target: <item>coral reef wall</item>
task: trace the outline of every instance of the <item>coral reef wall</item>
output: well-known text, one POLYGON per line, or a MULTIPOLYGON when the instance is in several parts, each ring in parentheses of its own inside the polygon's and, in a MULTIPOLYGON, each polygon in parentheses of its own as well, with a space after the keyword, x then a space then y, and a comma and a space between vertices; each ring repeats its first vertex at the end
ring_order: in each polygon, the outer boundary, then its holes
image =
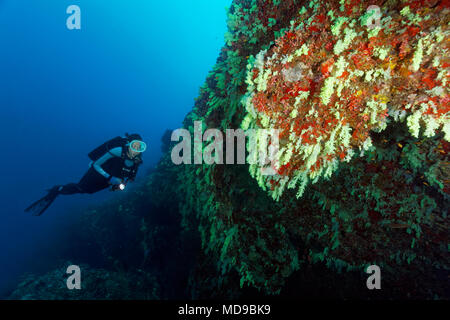
POLYGON ((217 263, 219 284, 230 269, 239 272, 240 286, 249 285, 270 294, 280 293, 290 275, 310 264, 323 263, 333 272, 360 270, 371 264, 382 266, 391 288, 403 286, 416 276, 422 279, 415 289, 411 283, 405 291, 427 295, 429 287, 438 295, 445 295, 446 284, 438 284, 448 273, 448 256, 449 108, 448 81, 449 73, 449 1, 365 1, 353 0, 329 1, 233 1, 228 16, 229 31, 226 35, 226 45, 201 91, 193 110, 183 124, 193 132, 193 121, 201 121, 209 128, 229 129, 276 128, 280 130, 279 163, 275 166, 276 176, 262 176, 259 165, 186 165, 180 168, 179 193, 185 195, 181 212, 188 226, 195 216, 205 253, 217 263), (367 10, 371 5, 380 9, 367 10))
MULTIPOLYGON (((194 136, 194 121, 202 121, 203 128, 234 129, 280 129, 279 162, 274 164, 275 175, 262 176, 259 164, 174 164, 171 160, 172 147, 165 133, 164 154, 157 167, 139 187, 113 203, 87 212, 77 235, 80 252, 98 252, 119 274, 143 272, 157 283, 148 290, 158 289, 158 298, 229 298, 263 295, 355 298, 449 298, 449 160, 449 39, 450 1, 364 1, 234 0, 228 11, 228 32, 217 62, 201 89, 192 111, 186 117, 182 125, 194 136), (382 272, 383 289, 381 294, 367 291, 365 268, 372 264, 380 265, 382 272)), ((256 144, 264 139, 257 136, 256 144)))

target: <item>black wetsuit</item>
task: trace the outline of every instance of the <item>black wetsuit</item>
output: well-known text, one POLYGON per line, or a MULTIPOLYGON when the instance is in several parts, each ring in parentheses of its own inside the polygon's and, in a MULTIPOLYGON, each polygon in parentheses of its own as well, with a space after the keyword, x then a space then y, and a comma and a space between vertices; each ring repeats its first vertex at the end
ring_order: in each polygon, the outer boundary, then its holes
POLYGON ((79 193, 87 193, 91 194, 97 192, 106 188, 109 186, 109 181, 101 175, 94 169, 90 168, 81 179, 78 183, 71 183, 64 185, 58 190, 59 194, 68 195, 79 193))
POLYGON ((61 194, 67 195, 79 193, 87 193, 91 194, 97 192, 106 188, 110 185, 109 180, 112 177, 116 177, 122 179, 134 179, 136 175, 138 167, 141 161, 140 158, 130 159, 126 156, 123 147, 118 147, 108 151, 106 154, 94 162, 90 162, 90 168, 78 183, 70 183, 60 187, 58 191, 61 194))
POLYGON ((68 195, 82 193, 87 193, 91 194, 110 187, 110 179, 113 177, 130 181, 134 180, 139 166, 142 162, 140 154, 133 159, 128 157, 128 144, 110 149, 102 156, 89 164, 90 168, 81 179, 78 183, 71 183, 64 185, 57 185, 48 190, 48 194, 32 204, 24 210, 27 212, 31 211, 36 216, 42 215, 56 198, 59 194, 68 195))

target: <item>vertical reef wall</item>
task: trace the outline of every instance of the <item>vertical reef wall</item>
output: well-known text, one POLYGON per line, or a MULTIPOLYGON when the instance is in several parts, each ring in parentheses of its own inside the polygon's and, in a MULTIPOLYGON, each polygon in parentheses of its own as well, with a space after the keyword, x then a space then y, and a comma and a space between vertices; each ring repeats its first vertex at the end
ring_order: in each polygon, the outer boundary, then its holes
POLYGON ((117 202, 87 213, 82 235, 76 235, 84 250, 97 251, 118 270, 138 270, 155 276, 159 298, 187 297, 192 298, 224 297, 229 298, 260 295, 386 298, 448 298, 449 252, 449 125, 449 39, 450 1, 359 1, 234 0, 228 12, 228 32, 217 62, 201 89, 192 111, 186 117, 182 125, 194 135, 194 121, 202 121, 203 128, 234 129, 261 129, 276 128, 280 130, 279 162, 274 166, 275 175, 263 176, 258 165, 195 164, 175 166, 171 160, 171 145, 165 144, 165 153, 157 167, 140 186, 117 202), (367 291, 365 268, 373 264, 381 266, 383 291, 376 293, 367 291))
POLYGON ((275 176, 263 176, 258 165, 186 165, 180 168, 181 213, 185 221, 197 220, 191 225, 200 231, 203 251, 217 268, 219 284, 230 270, 237 271, 241 288, 247 285, 271 294, 279 294, 292 274, 311 264, 324 264, 332 273, 362 270, 370 264, 380 265, 389 288, 404 288, 404 297, 413 292, 444 294, 449 279, 442 286, 438 283, 448 275, 448 219, 449 167, 448 156, 450 135, 448 82, 450 62, 449 53, 449 1, 320 1, 234 1, 228 13, 229 32, 225 35, 226 43, 216 64, 203 87, 193 110, 183 124, 192 131, 194 121, 201 121, 209 128, 220 128, 224 133, 227 128, 277 128, 281 130, 279 157, 275 176), (371 5, 380 9, 367 10, 371 5))

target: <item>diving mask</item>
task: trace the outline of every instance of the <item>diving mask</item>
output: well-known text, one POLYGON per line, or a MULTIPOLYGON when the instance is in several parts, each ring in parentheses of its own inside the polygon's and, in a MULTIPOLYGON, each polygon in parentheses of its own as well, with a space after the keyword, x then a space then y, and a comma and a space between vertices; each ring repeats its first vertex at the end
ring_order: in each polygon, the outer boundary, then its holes
POLYGON ((129 145, 131 150, 138 153, 141 153, 145 151, 147 147, 145 143, 145 142, 138 140, 134 140, 129 143, 129 145))

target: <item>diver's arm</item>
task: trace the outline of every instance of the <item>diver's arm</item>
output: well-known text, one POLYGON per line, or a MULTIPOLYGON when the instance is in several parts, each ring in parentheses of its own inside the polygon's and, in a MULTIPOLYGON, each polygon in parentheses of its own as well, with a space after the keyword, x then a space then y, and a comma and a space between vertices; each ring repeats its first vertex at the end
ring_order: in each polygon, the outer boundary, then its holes
POLYGON ((107 161, 115 156, 120 157, 121 157, 122 152, 122 148, 121 147, 117 147, 110 150, 104 155, 93 163, 92 165, 97 172, 99 173, 107 179, 108 179, 112 176, 104 170, 101 166, 107 161))

